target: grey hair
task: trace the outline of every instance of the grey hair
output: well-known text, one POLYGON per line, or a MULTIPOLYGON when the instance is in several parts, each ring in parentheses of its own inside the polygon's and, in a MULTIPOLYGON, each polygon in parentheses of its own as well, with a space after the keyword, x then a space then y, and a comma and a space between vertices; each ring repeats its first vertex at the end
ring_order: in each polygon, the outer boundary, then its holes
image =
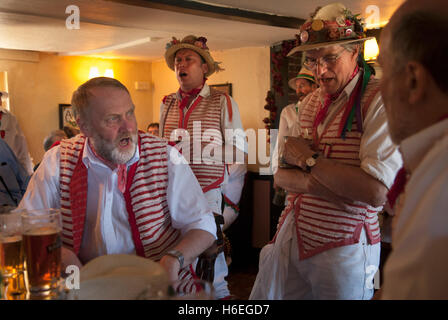
POLYGON ((361 47, 359 43, 350 43, 348 44, 342 44, 341 47, 342 47, 346 50, 352 53, 356 51, 357 48, 359 48, 361 52, 361 47))
POLYGON ((391 29, 391 41, 390 50, 395 58, 394 63, 398 68, 403 67, 409 61, 416 61, 422 64, 428 71, 434 79, 435 82, 444 93, 448 92, 448 81, 446 77, 448 72, 448 65, 446 60, 448 49, 448 41, 446 36, 448 33, 448 21, 447 17, 438 13, 434 13, 426 11, 416 11, 411 13, 405 14, 395 23, 391 29))
POLYGON ((54 130, 44 139, 43 146, 45 151, 48 151, 53 144, 57 141, 59 141, 63 139, 66 139, 67 137, 66 133, 62 130, 54 130))
POLYGON ((90 90, 97 87, 110 87, 122 89, 129 94, 128 89, 119 81, 115 79, 106 77, 97 77, 89 80, 83 84, 73 93, 71 103, 75 119, 82 118, 84 119, 87 115, 86 116, 86 111, 89 105, 89 99, 92 95, 91 96, 90 90))

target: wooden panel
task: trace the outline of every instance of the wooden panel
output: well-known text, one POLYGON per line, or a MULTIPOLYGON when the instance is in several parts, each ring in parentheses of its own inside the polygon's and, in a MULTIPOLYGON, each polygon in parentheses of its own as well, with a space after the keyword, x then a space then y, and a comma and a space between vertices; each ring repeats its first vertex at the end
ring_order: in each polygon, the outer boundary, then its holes
POLYGON ((271 200, 270 191, 270 180, 253 180, 253 214, 252 237, 252 246, 256 248, 260 248, 269 242, 270 238, 270 198, 271 200))

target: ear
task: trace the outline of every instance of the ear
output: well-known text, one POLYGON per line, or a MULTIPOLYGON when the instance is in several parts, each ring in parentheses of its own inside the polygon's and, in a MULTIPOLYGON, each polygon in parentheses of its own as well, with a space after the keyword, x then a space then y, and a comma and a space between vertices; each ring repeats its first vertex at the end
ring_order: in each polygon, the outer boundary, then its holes
POLYGON ((358 56, 360 51, 360 47, 361 46, 357 45, 356 44, 355 49, 352 53, 352 59, 355 61, 353 62, 357 62, 358 56))
POLYGON ((76 121, 77 124, 80 129, 81 133, 85 135, 87 137, 91 137, 91 128, 89 124, 88 124, 86 120, 82 120, 81 118, 77 118, 76 121))
POLYGON ((208 72, 209 70, 208 65, 207 63, 203 63, 201 66, 204 74, 204 78, 205 76, 208 72))
POLYGON ((430 81, 429 77, 428 72, 424 66, 417 62, 413 61, 409 61, 406 66, 405 71, 405 85, 407 88, 409 93, 408 98, 408 102, 415 105, 423 100, 430 81))

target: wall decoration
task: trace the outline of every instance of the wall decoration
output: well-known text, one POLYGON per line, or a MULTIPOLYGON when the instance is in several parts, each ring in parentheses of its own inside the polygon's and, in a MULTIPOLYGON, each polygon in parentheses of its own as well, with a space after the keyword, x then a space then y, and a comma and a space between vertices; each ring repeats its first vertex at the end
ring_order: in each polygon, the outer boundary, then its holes
POLYGON ((232 84, 230 83, 224 83, 226 84, 221 84, 209 85, 209 87, 226 93, 230 96, 232 96, 232 84))
POLYGON ((59 127, 61 130, 65 126, 69 126, 71 127, 78 128, 73 112, 72 108, 70 104, 59 104, 59 127))

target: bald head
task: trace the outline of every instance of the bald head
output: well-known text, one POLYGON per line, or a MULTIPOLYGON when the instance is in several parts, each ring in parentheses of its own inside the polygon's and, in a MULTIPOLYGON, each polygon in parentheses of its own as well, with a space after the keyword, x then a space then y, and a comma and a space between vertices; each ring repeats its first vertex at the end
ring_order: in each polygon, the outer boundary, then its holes
POLYGON ((381 79, 381 91, 386 110, 392 140, 398 144, 408 137, 436 123, 442 116, 448 112, 448 64, 446 60, 446 52, 448 52, 448 41, 445 35, 448 34, 448 15, 444 0, 408 0, 394 14, 381 35, 381 44, 379 60, 383 70, 383 75, 381 79))
POLYGON ((409 61, 415 61, 422 64, 429 72, 442 92, 448 92, 448 80, 447 76, 448 68, 448 64, 446 60, 446 54, 448 51, 448 40, 446 36, 448 33, 448 8, 446 5, 446 0, 409 0, 399 7, 390 20, 389 24, 386 27, 382 36, 383 46, 390 50, 390 54, 394 60, 394 65, 398 68, 402 67, 409 61))

